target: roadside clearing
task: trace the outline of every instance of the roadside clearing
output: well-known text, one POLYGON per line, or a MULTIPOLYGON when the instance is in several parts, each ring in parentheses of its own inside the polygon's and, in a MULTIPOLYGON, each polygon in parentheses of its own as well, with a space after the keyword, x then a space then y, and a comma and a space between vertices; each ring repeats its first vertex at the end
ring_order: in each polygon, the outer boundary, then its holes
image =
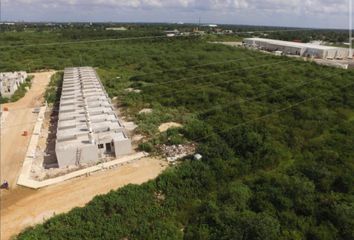
POLYGON ((88 177, 85 176, 66 181, 56 185, 37 190, 32 190, 25 188, 18 189, 14 194, 8 196, 2 200, 1 219, 2 219, 1 228, 1 232, 2 240, 9 239, 27 227, 41 223, 45 220, 57 214, 65 213, 76 207, 82 207, 98 195, 106 194, 112 190, 116 190, 128 184, 141 184, 155 178, 166 169, 167 165, 166 161, 158 158, 145 157, 138 161, 105 171, 100 171, 92 174, 88 177))
POLYGON ((183 127, 182 124, 181 124, 174 122, 170 122, 168 123, 164 123, 159 126, 159 131, 161 132, 165 132, 171 128, 179 128, 183 127))

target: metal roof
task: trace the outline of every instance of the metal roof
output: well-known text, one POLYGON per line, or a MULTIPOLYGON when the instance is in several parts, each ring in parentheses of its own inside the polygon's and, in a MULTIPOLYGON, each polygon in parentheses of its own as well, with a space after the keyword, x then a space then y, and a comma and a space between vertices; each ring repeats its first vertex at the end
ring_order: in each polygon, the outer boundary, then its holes
POLYGON ((309 48, 323 50, 329 50, 346 49, 344 48, 335 47, 320 45, 308 43, 302 43, 286 41, 272 39, 258 38, 245 38, 245 40, 256 41, 265 42, 271 44, 285 46, 299 48, 309 48))

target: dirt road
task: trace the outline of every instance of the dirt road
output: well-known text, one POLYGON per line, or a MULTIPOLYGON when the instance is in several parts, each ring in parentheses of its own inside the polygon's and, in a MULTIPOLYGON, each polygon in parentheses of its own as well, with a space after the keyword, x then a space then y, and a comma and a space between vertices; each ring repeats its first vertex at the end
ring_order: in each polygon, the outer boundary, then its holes
POLYGON ((15 194, 4 199, 3 204, 3 208, 1 214, 2 221, 1 232, 2 239, 8 239, 30 225, 39 223, 55 214, 64 213, 75 207, 79 207, 83 206, 91 200, 94 196, 108 193, 108 192, 119 188, 130 183, 135 184, 140 184, 156 177, 166 168, 166 163, 161 160, 149 158, 148 157, 131 164, 122 166, 116 169, 97 173, 89 177, 83 177, 54 186, 35 191, 27 190, 19 191, 15 194))
MULTIPOLYGON (((1 148, 1 166, 0 179, 2 183, 5 179, 9 182, 11 190, 15 188, 18 175, 20 171, 26 153, 30 138, 30 133, 27 137, 22 136, 24 131, 32 132, 33 130, 37 115, 32 112, 34 107, 40 106, 43 102, 43 96, 47 85, 48 85, 51 75, 55 72, 44 72, 41 73, 30 74, 35 76, 34 77, 31 88, 22 99, 14 103, 4 104, 0 107, 5 108, 6 106, 9 110, 8 116, 1 129, 1 140, 0 144, 1 148)), ((7 194, 6 192, 1 194, 7 194)))

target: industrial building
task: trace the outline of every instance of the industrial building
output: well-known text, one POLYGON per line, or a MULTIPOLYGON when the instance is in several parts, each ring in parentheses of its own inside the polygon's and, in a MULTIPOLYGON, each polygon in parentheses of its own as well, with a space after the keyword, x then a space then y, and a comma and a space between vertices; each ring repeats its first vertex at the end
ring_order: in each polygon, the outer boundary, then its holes
POLYGON ((255 48, 262 50, 273 52, 281 53, 285 55, 295 55, 303 57, 308 57, 320 59, 349 59, 349 49, 336 47, 326 46, 307 43, 292 42, 286 41, 277 40, 260 38, 247 38, 243 40, 246 47, 255 48))
POLYGON ((82 67, 78 68, 66 68, 64 72, 64 77, 61 96, 57 130, 57 137, 55 150, 59 167, 62 168, 69 166, 95 163, 108 157, 116 157, 131 153, 132 149, 130 140, 125 133, 124 129, 115 113, 110 100, 97 74, 93 68, 89 67, 82 67))
POLYGON ((20 85, 24 83, 26 80, 28 76, 26 72, 22 71, 18 72, 4 72, 0 73, 0 96, 9 98, 13 95, 20 85))

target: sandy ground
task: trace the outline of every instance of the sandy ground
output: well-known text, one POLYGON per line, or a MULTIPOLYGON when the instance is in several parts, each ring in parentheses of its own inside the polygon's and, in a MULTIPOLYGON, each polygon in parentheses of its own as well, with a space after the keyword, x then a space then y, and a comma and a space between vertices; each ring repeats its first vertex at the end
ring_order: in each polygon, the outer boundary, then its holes
MULTIPOLYGON (((41 106, 43 99, 43 95, 51 76, 55 72, 45 72, 41 73, 30 74, 35 76, 33 80, 31 89, 26 93, 25 97, 14 103, 4 104, 0 107, 7 107, 9 111, 7 118, 2 127, 1 132, 1 140, 0 144, 1 148, 1 168, 0 179, 2 183, 5 179, 9 182, 11 190, 15 188, 18 175, 20 171, 26 153, 30 138, 30 133, 27 137, 22 136, 24 131, 32 132, 38 115, 33 113, 33 108, 41 106)), ((1 195, 10 194, 7 192, 1 191, 1 195)))
POLYGON ((22 230, 27 227, 42 222, 55 214, 67 212, 75 207, 82 207, 91 200, 94 196, 108 193, 109 191, 117 189, 128 184, 140 184, 157 177, 166 167, 166 162, 159 159, 145 158, 134 163, 122 166, 118 168, 93 174, 88 177, 84 177, 76 179, 43 189, 35 191, 25 189, 9 197, 4 199, 1 214, 1 239, 8 239, 22 230))
POLYGON ((159 126, 159 131, 162 132, 166 132, 168 129, 173 128, 181 128, 182 126, 181 124, 173 122, 168 122, 170 123, 164 123, 159 126))

